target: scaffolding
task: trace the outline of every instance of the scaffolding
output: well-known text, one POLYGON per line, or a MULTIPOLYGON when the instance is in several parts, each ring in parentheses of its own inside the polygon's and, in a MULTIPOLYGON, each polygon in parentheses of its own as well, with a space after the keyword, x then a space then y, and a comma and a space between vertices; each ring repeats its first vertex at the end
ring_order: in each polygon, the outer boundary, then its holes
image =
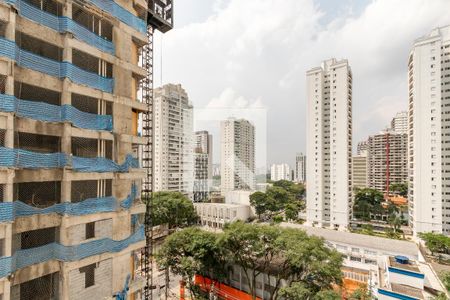
POLYGON ((145 228, 145 235, 146 245, 141 254, 141 267, 145 280, 145 285, 143 291, 143 300, 153 299, 153 263, 153 227, 151 215, 152 211, 152 183, 153 161, 152 157, 153 153, 153 130, 154 126, 153 121, 153 41, 155 29, 163 33, 173 28, 173 0, 148 0, 148 10, 146 14, 147 20, 147 36, 148 42, 143 48, 142 59, 143 67, 146 69, 147 73, 142 83, 142 100, 147 105, 147 109, 143 115, 143 123, 142 132, 147 141, 143 148, 143 166, 146 170, 146 177, 143 183, 142 194, 142 199, 146 199, 145 228))

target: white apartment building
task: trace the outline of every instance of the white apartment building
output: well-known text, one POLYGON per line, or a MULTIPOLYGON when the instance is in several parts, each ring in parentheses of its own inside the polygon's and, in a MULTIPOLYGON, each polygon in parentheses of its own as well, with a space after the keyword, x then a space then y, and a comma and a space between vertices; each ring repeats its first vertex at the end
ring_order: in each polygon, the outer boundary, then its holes
POLYGON ((401 111, 403 112, 398 112, 391 122, 391 129, 395 132, 401 134, 405 134, 407 133, 408 125, 408 112, 406 111, 401 111))
POLYGON ((436 232, 450 235, 450 81, 450 26, 433 29, 428 35, 416 40, 410 53, 408 65, 409 86, 408 137, 409 143, 408 148, 409 160, 409 205, 410 223, 415 234, 422 232, 436 232))
POLYGON ((307 223, 316 226, 328 226, 341 229, 346 229, 351 215, 352 203, 352 178, 351 169, 352 133, 352 72, 347 60, 330 59, 323 62, 321 66, 307 71, 307 167, 308 171, 307 176, 308 189, 307 198, 307 223))
POLYGON ((178 191, 183 193, 192 198, 193 188, 194 167, 193 148, 194 150, 193 137, 193 108, 188 98, 187 94, 180 84, 167 84, 162 87, 155 89, 154 94, 154 173, 153 183, 156 191, 178 191))
POLYGON ((298 153, 296 154, 295 167, 295 172, 294 181, 300 183, 305 183, 306 181, 306 156, 302 153, 298 153))
POLYGON ((207 132, 209 131, 196 131, 195 134, 194 161, 194 170, 193 199, 195 202, 202 201, 208 198, 209 193, 212 182, 212 135, 207 132))
POLYGON ((228 191, 239 190, 255 190, 255 128, 248 120, 231 118, 221 122, 221 191, 224 196, 228 191))
POLYGON ((287 180, 291 180, 291 175, 290 168, 288 164, 272 164, 270 173, 271 179, 272 181, 287 180))

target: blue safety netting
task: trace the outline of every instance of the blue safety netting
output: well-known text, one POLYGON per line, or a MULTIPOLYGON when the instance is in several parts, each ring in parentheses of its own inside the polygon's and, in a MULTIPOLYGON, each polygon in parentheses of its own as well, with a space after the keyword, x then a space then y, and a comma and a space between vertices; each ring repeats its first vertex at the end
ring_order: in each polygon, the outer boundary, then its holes
POLYGON ((125 209, 127 209, 131 208, 132 205, 134 200, 137 198, 138 194, 138 190, 136 185, 134 183, 131 188, 131 191, 127 198, 123 200, 120 204, 121 207, 125 209))
POLYGON ((75 171, 82 172, 128 172, 130 168, 139 168, 139 161, 131 155, 127 155, 124 164, 119 164, 109 159, 101 157, 93 158, 87 158, 68 155, 64 153, 41 153, 19 149, 13 149, 4 147, 0 147, 0 167, 13 167, 27 169, 46 169, 70 167, 75 171))
POLYGON ((17 0, 15 4, 20 15, 59 32, 69 32, 73 34, 75 38, 84 42, 105 52, 112 54, 114 54, 114 46, 112 42, 105 39, 67 17, 59 17, 39 9, 23 1, 17 0))
MULTIPOLYGON (((126 24, 142 33, 146 33, 146 22, 131 13, 121 6, 115 2, 111 0, 86 0, 87 3, 91 3, 126 24)), ((23 5, 23 1, 17 0, 6 0, 6 4, 7 3, 18 6, 21 1, 23 5)))
POLYGON ((68 62, 60 62, 40 56, 17 47, 14 42, 0 38, 0 55, 2 55, 15 60, 19 66, 30 69, 60 78, 68 78, 73 82, 84 85, 110 93, 113 91, 114 80, 82 69, 68 62), (14 50, 11 49, 12 46, 14 50))
POLYGON ((73 156, 72 159, 72 169, 81 172, 127 172, 131 168, 138 168, 139 166, 137 159, 136 159, 130 155, 127 155, 124 164, 118 164, 111 160, 102 157, 90 158, 79 157, 73 156))
POLYGON ((127 299, 127 295, 129 287, 131 277, 129 273, 126 278, 125 284, 123 290, 115 294, 115 299, 118 300, 125 300, 127 299))
POLYGON ((16 47, 14 42, 3 38, 0 38, 0 56, 5 57, 12 59, 15 59, 15 49, 16 47))
POLYGON ((67 156, 63 153, 40 153, 19 149, 13 149, 4 147, 0 147, 0 167, 12 167, 32 169, 53 168, 62 168, 68 165, 67 156))
POLYGON ((145 240, 144 226, 140 226, 142 227, 126 239, 120 241, 116 241, 109 238, 105 238, 88 242, 82 244, 71 246, 65 246, 58 243, 52 243, 42 246, 28 249, 18 250, 14 253, 12 257, 6 257, 0 258, 0 277, 4 277, 17 270, 23 268, 36 264, 52 260, 64 261, 65 262, 76 261, 95 255, 106 253, 116 253, 123 250, 132 244, 145 240))
POLYGON ((76 127, 94 130, 100 130, 113 131, 112 115, 100 115, 83 112, 70 105, 66 105, 60 106, 48 104, 44 102, 30 101, 18 99, 11 95, 0 94, 0 111, 9 112, 15 112, 19 116, 47 122, 70 122, 76 127))
POLYGON ((146 33, 146 22, 131 13, 119 5, 115 2, 111 0, 91 0, 90 2, 101 9, 115 17, 124 23, 134 28, 142 33, 146 33))
MULTIPOLYGON (((77 216, 105 212, 112 212, 118 210, 117 202, 115 197, 101 197, 97 198, 91 198, 78 202, 70 202, 58 203, 45 208, 37 208, 21 201, 7 202, 0 202, 0 222, 9 222, 14 220, 19 217, 25 217, 35 215, 42 215, 54 213, 62 215, 73 215, 77 216)), ((130 194, 125 199, 120 202, 120 207, 127 209, 131 208, 132 203, 137 196, 137 187, 133 183, 130 194)))

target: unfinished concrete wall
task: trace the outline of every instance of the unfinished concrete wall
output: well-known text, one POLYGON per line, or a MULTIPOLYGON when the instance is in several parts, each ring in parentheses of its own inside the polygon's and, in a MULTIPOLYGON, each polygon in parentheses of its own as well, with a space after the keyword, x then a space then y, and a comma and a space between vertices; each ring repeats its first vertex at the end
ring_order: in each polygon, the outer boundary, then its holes
POLYGON ((112 287, 112 269, 113 259, 108 259, 98 263, 94 271, 95 275, 94 279, 95 285, 85 288, 85 280, 86 274, 82 272, 78 269, 71 270, 69 273, 69 296, 71 300, 75 300, 100 299, 111 297, 113 292, 112 287))
POLYGON ((68 233, 68 245, 75 245, 83 243, 87 241, 105 238, 112 238, 113 236, 112 232, 113 228, 113 223, 112 219, 106 219, 104 220, 96 221, 94 226, 95 230, 95 237, 86 239, 86 230, 87 228, 86 223, 72 226, 67 229, 68 233))

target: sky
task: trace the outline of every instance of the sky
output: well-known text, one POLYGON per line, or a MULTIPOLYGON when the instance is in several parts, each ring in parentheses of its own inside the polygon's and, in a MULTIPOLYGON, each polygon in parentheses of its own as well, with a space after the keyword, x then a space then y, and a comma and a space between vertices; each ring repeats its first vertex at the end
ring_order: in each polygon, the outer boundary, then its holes
POLYGON ((175 28, 164 35, 155 34, 155 86, 167 83, 182 83, 194 106, 195 130, 210 130, 214 136, 214 162, 220 162, 219 118, 231 116, 240 117, 245 116, 255 123, 257 135, 256 150, 258 168, 275 163, 288 163, 293 166, 295 154, 306 150, 306 71, 320 65, 322 61, 332 57, 348 59, 353 73, 353 145, 386 127, 397 111, 407 110, 407 65, 408 55, 414 40, 429 33, 435 27, 450 25, 450 0, 445 0, 175 0, 174 16, 175 28), (218 118, 216 113, 208 113, 222 110, 222 115, 218 118), (213 116, 209 121, 207 116, 213 116))

